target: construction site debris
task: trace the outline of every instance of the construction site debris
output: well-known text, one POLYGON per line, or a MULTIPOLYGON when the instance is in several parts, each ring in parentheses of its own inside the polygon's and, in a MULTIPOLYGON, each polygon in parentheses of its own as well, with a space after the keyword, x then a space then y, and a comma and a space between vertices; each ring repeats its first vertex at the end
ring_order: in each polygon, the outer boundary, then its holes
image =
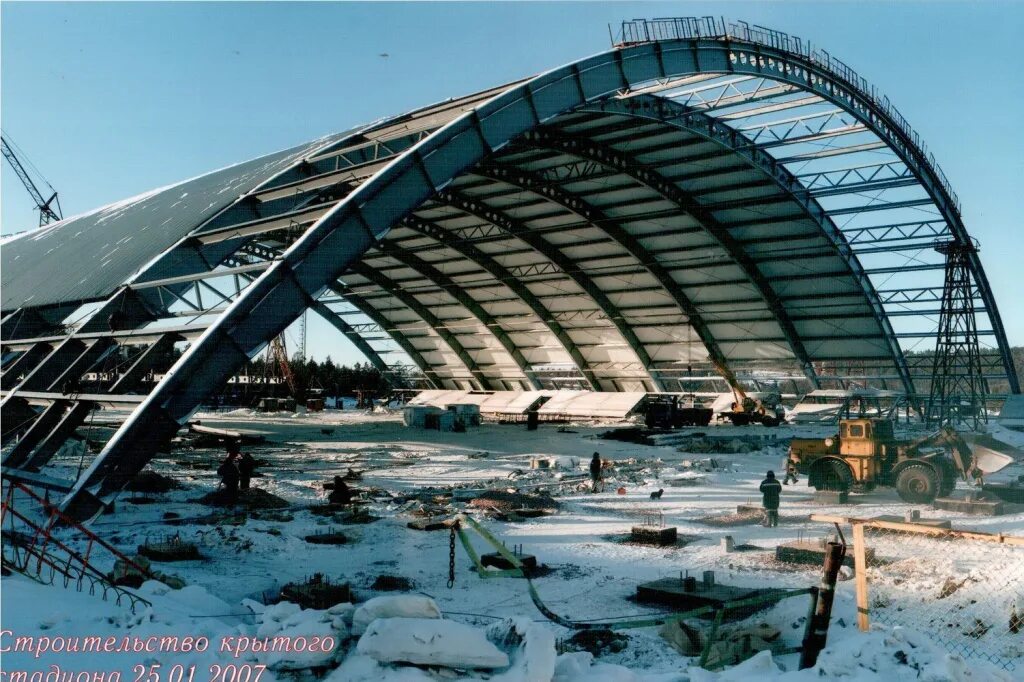
POLYGON ((312 544, 335 545, 347 544, 348 540, 347 536, 341 532, 331 531, 330 532, 316 533, 304 536, 305 541, 312 544))
POLYGON ((557 510, 560 506, 558 502, 549 495, 543 492, 532 494, 493 490, 484 492, 469 502, 469 506, 476 509, 506 511, 529 509, 557 510))
MULTIPOLYGON (((799 540, 781 544, 776 547, 775 558, 781 562, 795 564, 803 564, 821 566, 827 553, 826 540, 823 538, 819 540, 799 540)), ((853 553, 845 555, 842 564, 852 569, 854 565, 853 553)), ((874 549, 866 548, 865 552, 868 563, 873 562, 875 556, 874 549)))
POLYGON ((223 429, 203 425, 197 421, 189 424, 189 433, 193 438, 193 447, 200 448, 218 448, 223 447, 225 443, 233 442, 245 445, 252 445, 264 443, 266 439, 263 435, 247 432, 223 429))
POLYGON ((655 434, 670 433, 666 430, 661 430, 647 429, 639 427, 629 427, 610 430, 600 434, 600 438, 607 440, 611 440, 636 444, 641 445, 655 445, 655 441, 650 437, 655 434))
POLYGON ((441 619, 441 612, 434 600, 428 596, 413 594, 400 594, 372 598, 357 608, 353 614, 352 625, 352 633, 359 636, 365 632, 369 624, 378 619, 395 618, 432 619, 441 619))
POLYGON ((442 530, 451 528, 453 521, 450 519, 418 519, 407 523, 407 527, 414 530, 423 531, 431 531, 442 530))
POLYGON ((633 542, 643 544, 648 544, 660 546, 674 545, 677 541, 678 533, 676 527, 664 527, 644 525, 632 526, 630 538, 633 542))
POLYGON ((629 640, 628 635, 617 633, 608 629, 592 629, 579 631, 568 639, 562 642, 560 648, 563 652, 580 651, 588 652, 597 658, 606 653, 619 653, 627 647, 629 640))
POLYGON ((359 653, 384 663, 404 663, 445 667, 459 669, 490 669, 509 666, 509 657, 488 640, 483 632, 471 626, 451 621, 427 618, 392 617, 374 620, 361 637, 356 648, 359 653))
POLYGON ((155 494, 164 493, 185 487, 171 477, 165 476, 153 471, 143 471, 138 474, 127 484, 126 489, 133 492, 137 492, 155 494))
POLYGON ((411 580, 402 576, 397 576, 381 574, 374 581, 370 589, 377 591, 384 591, 388 592, 395 591, 408 591, 412 590, 414 586, 411 580))
POLYGON ((935 498, 933 505, 936 510, 953 511, 982 516, 1000 516, 1007 513, 1008 505, 999 499, 981 499, 967 495, 935 498))
POLYGON ((236 500, 232 499, 227 490, 217 490, 192 501, 209 506, 230 507, 236 506, 251 510, 280 509, 289 507, 290 503, 282 498, 259 488, 251 488, 239 492, 236 500))
POLYGON ((153 561, 172 562, 179 561, 198 560, 202 558, 198 548, 194 543, 185 542, 179 536, 172 536, 161 541, 152 543, 148 542, 138 547, 137 553, 153 561))
MULTIPOLYGON (((507 570, 515 568, 511 561, 498 552, 484 553, 480 557, 481 566, 507 570)), ((530 554, 526 554, 519 552, 513 552, 514 555, 524 569, 531 572, 537 568, 538 564, 536 557, 530 554)))
POLYGON ((298 604, 304 608, 317 609, 328 609, 337 604, 351 601, 351 591, 348 583, 335 583, 321 573, 316 573, 300 583, 289 583, 283 586, 281 592, 282 599, 298 604))

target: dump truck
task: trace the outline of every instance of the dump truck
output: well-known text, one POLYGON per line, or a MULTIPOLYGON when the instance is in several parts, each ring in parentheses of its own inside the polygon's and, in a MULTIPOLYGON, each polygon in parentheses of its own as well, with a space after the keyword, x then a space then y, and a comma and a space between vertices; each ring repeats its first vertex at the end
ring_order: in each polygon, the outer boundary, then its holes
POLYGON ((981 483, 983 475, 996 472, 1013 462, 1013 458, 989 451, 983 459, 975 457, 969 444, 951 427, 945 426, 930 434, 914 440, 901 440, 894 435, 893 422, 885 419, 841 419, 838 433, 825 439, 792 439, 787 460, 808 478, 808 484, 818 490, 869 490, 877 486, 893 486, 904 501, 914 503, 929 503, 939 496, 947 496, 954 490, 958 476, 969 482, 981 483))

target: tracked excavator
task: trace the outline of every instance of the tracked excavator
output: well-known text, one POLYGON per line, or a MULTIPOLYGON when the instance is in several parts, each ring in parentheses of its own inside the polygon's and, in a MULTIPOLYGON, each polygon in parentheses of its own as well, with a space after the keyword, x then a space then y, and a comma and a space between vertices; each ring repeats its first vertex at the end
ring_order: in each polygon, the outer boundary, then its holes
POLYGON ((796 466, 797 470, 808 477, 808 484, 818 490, 869 490, 877 486, 893 486, 904 501, 912 503, 929 503, 939 496, 947 496, 954 490, 957 478, 980 485, 984 475, 994 473, 1014 462, 1013 458, 982 447, 976 455, 967 441, 950 426, 944 426, 932 433, 914 440, 901 440, 894 435, 893 422, 885 419, 851 419, 839 421, 839 433, 824 439, 792 439, 787 461, 796 466))

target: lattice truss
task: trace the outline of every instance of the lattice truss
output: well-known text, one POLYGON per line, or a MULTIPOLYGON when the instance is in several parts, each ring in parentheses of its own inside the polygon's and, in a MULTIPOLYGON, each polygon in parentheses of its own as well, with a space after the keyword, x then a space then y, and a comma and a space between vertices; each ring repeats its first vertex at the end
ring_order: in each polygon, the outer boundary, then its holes
MULTIPOLYGON (((556 387, 604 390, 683 391, 772 378, 803 389, 855 383, 926 395, 931 359, 913 352, 932 350, 942 294, 943 259, 931 248, 936 239, 967 239, 955 195, 915 134, 890 104, 843 64, 787 35, 746 26, 670 21, 624 25, 623 40, 615 49, 538 77, 438 104, 217 173, 15 239, 4 246, 3 439, 22 438, 3 462, 7 470, 38 471, 95 405, 125 407, 132 414, 77 483, 67 482, 68 499, 111 495, 203 402, 308 308, 345 336, 380 370, 425 387, 502 390, 556 387), (94 261, 76 256, 99 275, 81 273, 59 247, 84 227, 97 241, 94 261), (189 349, 168 374, 152 376, 152 364, 175 347, 189 349), (185 218, 172 207, 196 194, 204 199, 185 218), (54 267, 69 267, 69 275, 39 285, 54 267)), ((985 375, 996 391, 1019 391, 1001 323, 977 256, 971 262, 985 375)))

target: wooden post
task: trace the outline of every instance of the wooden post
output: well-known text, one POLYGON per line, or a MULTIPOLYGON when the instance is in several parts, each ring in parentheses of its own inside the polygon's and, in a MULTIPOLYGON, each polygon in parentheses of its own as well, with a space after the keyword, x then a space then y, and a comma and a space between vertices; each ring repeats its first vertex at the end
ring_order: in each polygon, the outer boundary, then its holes
POLYGON ((864 524, 855 523, 853 527, 853 539, 857 618, 858 628, 862 631, 868 631, 870 623, 869 618, 869 607, 867 573, 866 546, 865 539, 864 524))
POLYGON ((799 668, 804 669, 813 667, 821 650, 825 647, 838 574, 842 563, 845 547, 837 542, 829 542, 827 546, 817 603, 813 618, 813 630, 805 639, 801 654, 799 668))

